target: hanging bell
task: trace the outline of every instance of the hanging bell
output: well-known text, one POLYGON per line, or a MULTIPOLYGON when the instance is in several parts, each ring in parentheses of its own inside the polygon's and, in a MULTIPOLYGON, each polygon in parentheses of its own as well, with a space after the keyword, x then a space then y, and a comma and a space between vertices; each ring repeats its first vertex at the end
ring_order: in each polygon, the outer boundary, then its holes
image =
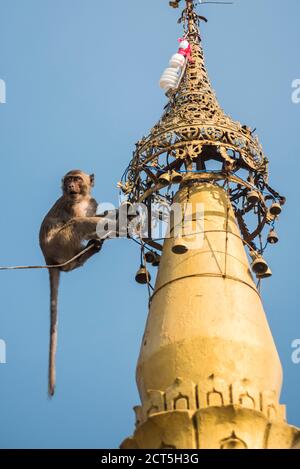
POLYGON ((155 253, 152 251, 147 251, 145 255, 146 262, 152 264, 154 262, 155 258, 155 253))
POLYGON ((161 258, 157 253, 153 253, 154 255, 154 259, 152 263, 153 268, 154 267, 158 267, 160 263, 160 258, 161 258))
POLYGON ((177 237, 176 239, 175 237, 174 243, 172 248, 172 252, 176 254, 183 254, 187 252, 188 251, 188 247, 187 244, 182 237, 177 237))
POLYGON ((166 173, 164 173, 160 174, 159 179, 158 177, 158 182, 163 186, 168 186, 170 183, 171 182, 170 175, 167 171, 166 173))
POLYGON ((266 272, 262 274, 256 274, 257 279, 261 279, 270 278, 272 276, 272 272, 270 268, 268 268, 266 272))
POLYGON ((137 283, 142 284, 147 284, 147 282, 151 280, 151 278, 150 274, 147 270, 142 264, 141 266, 137 273, 136 274, 135 279, 137 283))
POLYGON ((266 273, 268 269, 268 265, 261 255, 256 255, 251 265, 251 268, 254 273, 257 274, 261 275, 266 273))
POLYGON ((174 184, 179 184, 181 183, 183 178, 181 173, 177 173, 179 172, 173 170, 171 173, 170 178, 171 176, 171 182, 174 184))
POLYGON ((260 199, 259 194, 257 191, 253 190, 247 194, 247 199, 250 204, 257 204, 260 199))
POLYGON ((273 203, 270 208, 269 211, 270 212, 272 216, 277 216, 281 214, 282 210, 281 205, 278 203, 273 203))
POLYGON ((279 238, 275 230, 271 230, 268 235, 267 239, 268 243, 272 244, 276 244, 279 240, 279 238))

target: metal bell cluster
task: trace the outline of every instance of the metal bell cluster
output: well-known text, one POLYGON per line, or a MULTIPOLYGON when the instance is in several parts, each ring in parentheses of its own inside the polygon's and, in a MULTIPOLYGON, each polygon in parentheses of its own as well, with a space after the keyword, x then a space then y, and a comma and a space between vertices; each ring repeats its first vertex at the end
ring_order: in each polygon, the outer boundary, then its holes
POLYGON ((160 257, 156 252, 152 251, 148 251, 145 255, 146 262, 150 264, 154 267, 158 267, 160 263, 160 257))
MULTIPOLYGON (((246 194, 246 199, 251 208, 255 208, 259 203, 264 204, 265 208, 267 212, 267 223, 272 226, 267 236, 267 243, 273 245, 278 243, 279 239, 278 235, 274 228, 274 221, 278 218, 282 211, 282 206, 286 200, 283 198, 278 200, 273 197, 269 195, 264 198, 262 192, 254 187, 246 194), (271 205, 267 204, 267 200, 271 200, 271 205)), ((260 254, 254 250, 249 253, 252 258, 252 262, 251 269, 256 275, 259 279, 270 277, 272 273, 267 264, 260 254)), ((252 179, 251 177, 247 180, 254 185, 253 177, 252 179)))
POLYGON ((250 256, 252 259, 251 269, 254 274, 255 274, 258 280, 263 279, 271 277, 272 275, 271 269, 266 261, 262 256, 262 255, 255 251, 250 251, 250 256))
POLYGON ((163 173, 161 173, 158 178, 158 181, 160 185, 164 187, 168 186, 172 184, 179 184, 181 183, 183 179, 182 174, 174 170, 163 173))
MULTIPOLYGON (((140 268, 139 269, 136 274, 135 278, 136 282, 143 285, 149 283, 151 280, 151 275, 149 271, 147 269, 145 265, 141 264, 140 268)), ((147 251, 145 255, 145 259, 147 263, 152 265, 154 267, 158 267, 160 263, 160 255, 154 251, 147 251)))

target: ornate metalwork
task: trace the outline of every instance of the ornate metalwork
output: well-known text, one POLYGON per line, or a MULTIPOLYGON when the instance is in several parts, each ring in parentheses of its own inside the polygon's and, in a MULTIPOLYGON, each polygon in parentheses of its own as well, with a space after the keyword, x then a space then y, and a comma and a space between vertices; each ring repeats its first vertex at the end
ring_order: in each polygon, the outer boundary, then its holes
MULTIPOLYGON (((207 20, 196 13, 196 1, 186 0, 186 5, 179 20, 183 25, 185 35, 192 48, 192 62, 187 61, 186 68, 178 88, 167 93, 168 101, 161 118, 151 130, 149 134, 137 142, 133 157, 119 185, 129 202, 136 203, 146 201, 149 205, 158 196, 166 199, 167 203, 172 204, 172 184, 166 189, 157 180, 162 173, 174 170, 181 173, 183 177, 181 184, 191 184, 196 180, 208 181, 226 186, 236 214, 244 240, 253 249, 263 252, 264 248, 261 235, 266 224, 273 226, 276 219, 270 212, 269 205, 275 202, 283 205, 286 200, 268 185, 268 161, 254 132, 247 126, 234 121, 224 113, 217 100, 206 70, 199 29, 200 20, 207 20), (259 200, 257 204, 249 203, 247 196, 251 190, 259 192, 259 200), (251 215, 252 229, 247 227, 247 217, 251 215), (259 235, 259 247, 255 244, 255 240, 259 235)), ((171 2, 173 6, 179 2, 171 2)))

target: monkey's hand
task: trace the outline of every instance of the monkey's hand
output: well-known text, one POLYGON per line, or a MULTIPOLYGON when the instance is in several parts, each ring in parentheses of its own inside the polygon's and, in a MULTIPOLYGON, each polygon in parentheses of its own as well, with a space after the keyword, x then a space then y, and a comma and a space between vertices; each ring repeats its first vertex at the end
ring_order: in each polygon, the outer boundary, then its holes
POLYGON ((100 251, 102 248, 104 242, 105 241, 100 239, 96 239, 94 240, 90 240, 87 245, 86 247, 93 246, 93 251, 96 252, 100 252, 100 251))

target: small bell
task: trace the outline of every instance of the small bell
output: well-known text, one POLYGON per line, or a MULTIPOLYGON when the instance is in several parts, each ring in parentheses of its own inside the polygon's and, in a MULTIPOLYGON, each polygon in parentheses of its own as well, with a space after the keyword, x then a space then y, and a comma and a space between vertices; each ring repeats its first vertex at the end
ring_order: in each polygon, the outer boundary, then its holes
POLYGON ((181 183, 183 178, 181 173, 175 172, 177 171, 172 171, 170 176, 171 178, 171 182, 174 184, 179 184, 181 183))
POLYGON ((161 257, 156 253, 152 253, 154 254, 154 259, 152 263, 153 268, 154 267, 158 267, 159 266, 161 257))
POLYGON ((187 252, 188 251, 188 247, 187 244, 182 237, 177 237, 176 239, 175 237, 174 243, 172 248, 172 252, 176 254, 183 254, 187 252))
POLYGON ((266 272, 262 274, 256 274, 257 279, 263 279, 268 278, 272 276, 272 272, 270 268, 268 268, 266 272))
POLYGON ((268 243, 272 244, 276 244, 279 240, 279 238, 275 230, 271 230, 268 235, 267 239, 268 243))
POLYGON ((250 254, 253 259, 254 259, 251 265, 251 267, 252 271, 256 274, 261 275, 266 273, 268 269, 268 265, 261 255, 254 255, 254 256, 250 254))
POLYGON ((147 270, 142 264, 141 266, 137 273, 136 274, 135 279, 137 283, 142 284, 147 284, 147 282, 151 280, 151 278, 150 274, 147 270))
POLYGON ((255 204, 260 200, 259 193, 257 191, 253 190, 247 194, 247 199, 249 203, 254 205, 255 204))
POLYGON ((169 185, 171 181, 170 178, 170 174, 168 173, 163 173, 159 176, 158 181, 162 186, 167 186, 169 185))
POLYGON ((281 205, 278 203, 273 203, 270 208, 269 211, 270 212, 272 216, 277 216, 281 214, 282 210, 281 205))
POLYGON ((146 262, 152 264, 154 262, 155 258, 155 253, 152 251, 147 251, 145 255, 146 262))

